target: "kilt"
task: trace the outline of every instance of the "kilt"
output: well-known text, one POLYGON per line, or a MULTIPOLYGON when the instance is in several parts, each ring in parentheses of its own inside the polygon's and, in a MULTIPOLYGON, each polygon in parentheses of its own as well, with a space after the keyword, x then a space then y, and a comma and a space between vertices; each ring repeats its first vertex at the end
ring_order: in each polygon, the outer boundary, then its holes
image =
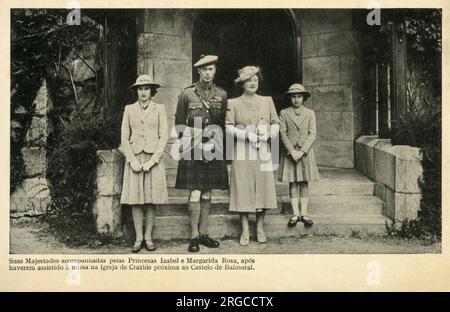
POLYGON ((180 189, 202 190, 207 189, 220 189, 224 190, 229 188, 228 175, 226 161, 224 160, 214 160, 206 162, 201 160, 189 160, 183 159, 179 161, 177 174, 175 188, 180 189))

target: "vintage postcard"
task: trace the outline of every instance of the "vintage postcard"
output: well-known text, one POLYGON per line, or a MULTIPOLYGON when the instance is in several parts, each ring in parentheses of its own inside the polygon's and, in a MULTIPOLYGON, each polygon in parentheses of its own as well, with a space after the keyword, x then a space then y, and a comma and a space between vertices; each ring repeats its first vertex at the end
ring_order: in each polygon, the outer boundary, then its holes
POLYGON ((445 130, 448 110, 443 103, 448 95, 448 4, 443 1, 343 1, 223 2, 189 1, 125 2, 113 1, 1 1, 1 86, 3 103, 0 123, 3 127, 0 264, 0 290, 117 291, 299 291, 312 290, 413 291, 450 290, 450 268, 447 242, 449 233, 446 194, 448 149, 445 130))

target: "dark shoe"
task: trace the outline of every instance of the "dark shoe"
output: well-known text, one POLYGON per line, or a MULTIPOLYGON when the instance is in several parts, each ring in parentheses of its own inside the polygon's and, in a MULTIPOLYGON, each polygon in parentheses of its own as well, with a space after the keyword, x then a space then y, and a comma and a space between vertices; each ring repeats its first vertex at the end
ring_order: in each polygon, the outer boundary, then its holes
POLYGON ((220 246, 220 243, 217 241, 212 239, 207 235, 200 235, 199 239, 199 243, 209 248, 216 248, 220 246))
POLYGON ((141 251, 143 247, 143 243, 142 241, 138 241, 136 242, 135 242, 131 251, 134 253, 137 253, 141 251))
POLYGON ((304 224, 305 227, 311 227, 313 225, 313 221, 307 216, 302 216, 300 219, 304 224))
POLYGON ((188 249, 189 252, 198 252, 200 250, 199 245, 199 238, 195 238, 191 239, 188 249))
POLYGON ((293 216, 289 219, 289 221, 287 225, 289 227, 295 227, 297 224, 301 219, 299 216, 295 215, 293 216))
POLYGON ((156 248, 155 244, 151 241, 145 241, 145 249, 149 250, 147 251, 152 251, 156 250, 156 248))

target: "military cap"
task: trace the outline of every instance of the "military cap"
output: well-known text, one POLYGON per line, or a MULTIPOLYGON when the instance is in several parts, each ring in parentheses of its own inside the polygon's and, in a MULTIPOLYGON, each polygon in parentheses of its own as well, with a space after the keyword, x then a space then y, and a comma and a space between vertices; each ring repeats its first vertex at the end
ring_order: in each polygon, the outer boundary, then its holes
POLYGON ((218 56, 214 55, 201 55, 199 60, 192 66, 195 68, 197 68, 213 64, 216 64, 218 61, 218 56))

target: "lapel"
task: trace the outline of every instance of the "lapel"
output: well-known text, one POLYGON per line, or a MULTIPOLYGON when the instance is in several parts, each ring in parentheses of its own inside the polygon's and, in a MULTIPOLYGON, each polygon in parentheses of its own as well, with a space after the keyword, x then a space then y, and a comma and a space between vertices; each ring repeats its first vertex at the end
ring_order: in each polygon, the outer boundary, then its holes
POLYGON ((150 101, 147 108, 143 111, 142 112, 140 106, 139 102, 137 102, 133 105, 135 105, 135 112, 139 117, 141 120, 145 120, 149 115, 152 112, 156 109, 156 103, 155 103, 152 101, 150 101))
POLYGON ((289 118, 295 125, 300 130, 304 121, 307 117, 306 110, 303 105, 300 109, 300 113, 298 116, 295 112, 293 106, 289 107, 287 116, 289 117, 289 118))
POLYGON ((156 108, 156 103, 155 103, 152 101, 151 100, 148 106, 142 115, 143 115, 143 120, 145 120, 156 108))
POLYGON ((213 84, 209 93, 209 95, 207 95, 205 91, 202 87, 200 81, 198 81, 195 85, 196 90, 198 94, 199 95, 206 100, 208 100, 214 96, 215 94, 215 88, 214 84, 213 84))

